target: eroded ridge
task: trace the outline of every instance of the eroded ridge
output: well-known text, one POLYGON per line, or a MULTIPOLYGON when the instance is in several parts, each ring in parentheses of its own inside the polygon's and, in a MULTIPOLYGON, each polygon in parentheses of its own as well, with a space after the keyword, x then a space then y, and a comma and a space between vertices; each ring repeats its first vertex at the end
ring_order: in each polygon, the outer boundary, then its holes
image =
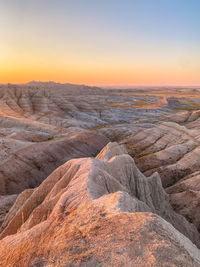
POLYGON ((1 229, 0 262, 2 266, 24 266, 33 266, 37 264, 44 266, 116 266, 125 265, 144 266, 147 262, 151 266, 163 266, 167 264, 171 266, 200 266, 200 252, 192 241, 199 247, 200 243, 199 235, 195 227, 171 209, 167 195, 162 187, 159 175, 155 174, 148 178, 143 175, 136 166, 133 160, 126 152, 124 148, 116 143, 109 143, 99 154, 96 158, 82 158, 70 160, 58 168, 37 188, 24 192, 18 196, 17 200, 5 219, 1 229), (184 233, 187 237, 180 233, 184 233))

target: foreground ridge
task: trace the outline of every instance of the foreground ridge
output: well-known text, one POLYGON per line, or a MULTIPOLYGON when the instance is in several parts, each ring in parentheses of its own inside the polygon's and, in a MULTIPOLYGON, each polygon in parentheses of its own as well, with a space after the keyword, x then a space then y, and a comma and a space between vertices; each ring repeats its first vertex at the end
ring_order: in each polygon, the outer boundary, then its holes
POLYGON ((142 174, 136 166, 133 159, 128 155, 124 147, 114 143, 110 143, 94 158, 79 158, 68 161, 57 169, 49 176, 43 182, 39 187, 21 193, 2 224, 0 238, 0 266, 122 266, 167 266, 200 266, 200 251, 193 243, 200 247, 200 238, 196 228, 183 217, 175 213, 169 204, 167 195, 162 187, 159 175, 156 173, 147 178, 142 174))

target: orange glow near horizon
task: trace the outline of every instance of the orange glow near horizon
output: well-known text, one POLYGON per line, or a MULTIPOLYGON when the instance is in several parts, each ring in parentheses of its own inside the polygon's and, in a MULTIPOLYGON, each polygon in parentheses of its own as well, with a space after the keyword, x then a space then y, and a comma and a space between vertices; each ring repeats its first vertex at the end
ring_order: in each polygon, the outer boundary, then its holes
MULTIPOLYGON (((107 55, 99 55, 94 52, 92 56, 88 57, 80 54, 76 55, 68 53, 63 54, 58 52, 55 57, 54 52, 55 46, 47 52, 43 50, 39 52, 32 49, 32 54, 24 53, 13 53, 12 58, 9 56, 12 51, 0 50, 0 56, 2 51, 2 55, 7 52, 7 56, 0 63, 0 83, 25 83, 32 80, 43 81, 52 81, 64 83, 69 83, 95 85, 117 85, 121 86, 126 85, 136 85, 153 86, 172 85, 191 86, 200 85, 199 70, 200 64, 197 57, 192 63, 176 56, 172 60, 168 55, 164 56, 162 55, 162 51, 152 51, 152 55, 145 54, 141 55, 134 54, 130 55, 124 52, 123 56, 115 54, 107 58, 107 55)), ((59 51, 58 47, 55 51, 59 51)))
POLYGON ((85 84, 90 85, 116 85, 122 86, 126 85, 151 86, 176 85, 185 86, 196 86, 200 85, 199 80, 199 76, 198 69, 196 72, 195 70, 190 73, 183 71, 180 73, 175 70, 157 69, 153 68, 147 69, 134 68, 136 69, 115 68, 111 69, 105 68, 106 69, 95 67, 97 68, 87 68, 81 69, 80 67, 76 67, 72 68, 64 66, 56 66, 52 67, 46 66, 39 66, 35 67, 25 65, 20 67, 15 66, 9 67, 10 66, 4 67, 0 67, 0 83, 25 83, 33 80, 40 81, 53 81, 63 83, 85 84))

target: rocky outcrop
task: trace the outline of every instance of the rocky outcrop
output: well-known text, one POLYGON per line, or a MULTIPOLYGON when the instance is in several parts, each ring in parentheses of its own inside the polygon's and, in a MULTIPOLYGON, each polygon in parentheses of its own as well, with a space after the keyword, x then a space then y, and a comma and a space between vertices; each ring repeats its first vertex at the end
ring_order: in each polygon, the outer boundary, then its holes
POLYGON ((38 187, 33 190, 21 194, 5 219, 1 233, 0 252, 0 266, 33 266, 37 265, 48 266, 129 266, 143 266, 147 263, 151 266, 194 266, 200 266, 200 257, 199 251, 193 243, 179 231, 186 235, 199 246, 200 242, 199 235, 196 229, 181 216, 176 214, 171 208, 168 202, 168 198, 162 187, 159 175, 155 174, 147 178, 139 171, 131 157, 125 153, 124 148, 116 143, 109 143, 96 158, 83 158, 70 160, 56 170, 38 187))

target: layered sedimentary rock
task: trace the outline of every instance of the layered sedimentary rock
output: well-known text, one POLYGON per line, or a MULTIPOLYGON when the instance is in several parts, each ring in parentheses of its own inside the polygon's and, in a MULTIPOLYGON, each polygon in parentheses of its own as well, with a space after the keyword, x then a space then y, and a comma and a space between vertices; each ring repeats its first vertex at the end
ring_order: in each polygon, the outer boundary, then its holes
POLYGON ((170 201, 175 211, 184 216, 188 221, 193 223, 200 230, 199 204, 200 198, 200 178, 199 180, 200 163, 199 159, 200 155, 199 115, 199 111, 182 113, 173 119, 176 120, 179 116, 179 123, 182 118, 182 125, 172 122, 167 122, 163 123, 157 127, 150 129, 141 131, 127 140, 123 141, 126 145, 130 154, 135 158, 137 165, 144 174, 149 175, 156 171, 160 174, 163 185, 169 195, 170 201), (192 129, 189 128, 193 125, 192 129))
POLYGON ((137 95, 137 91, 130 91, 105 90, 95 87, 65 84, 31 82, 25 85, 4 85, 0 86, 0 198, 0 222, 1 226, 0 257, 0 266, 122 266, 196 266, 200 266, 199 251, 195 245, 200 246, 199 232, 200 226, 199 211, 199 150, 200 144, 199 129, 200 111, 188 112, 176 114, 175 110, 184 106, 180 98, 178 103, 173 101, 172 105, 167 105, 165 97, 151 95, 137 95), (112 143, 105 147, 110 138, 126 144, 128 151, 135 159, 136 165, 123 146, 112 143), (179 214, 173 212, 170 203, 179 214), (162 188, 161 181, 169 195, 162 188), (104 148, 97 156, 93 158, 103 147, 104 148), (147 177, 139 171, 136 164, 147 177), (158 125, 163 120, 168 122, 158 125))
POLYGON ((170 121, 180 123, 184 123, 188 128, 192 127, 193 128, 197 128, 199 126, 200 116, 200 110, 196 110, 194 111, 189 111, 181 112, 176 114, 170 115, 168 115, 166 119, 170 121))
POLYGON ((129 152, 135 158, 138 165, 141 171, 148 175, 154 172, 154 171, 158 171, 161 176, 162 182, 164 187, 170 186, 183 177, 196 171, 200 168, 199 156, 200 150, 200 140, 199 131, 187 129, 186 127, 173 122, 165 122, 158 126, 151 129, 141 131, 127 140, 123 141, 127 146, 129 152))
MULTIPOLYGON (((133 118, 137 118, 147 116, 146 112, 130 108, 126 108, 110 105, 110 101, 127 101, 126 96, 121 96, 96 87, 90 87, 82 85, 60 84, 51 82, 47 83, 31 82, 32 83, 17 85, 12 84, 4 85, 0 85, 0 174, 0 195, 14 194, 19 193, 26 188, 35 187, 57 167, 72 158, 96 155, 105 144, 109 141, 105 136, 114 139, 129 135, 136 130, 136 126, 131 124, 133 118), (96 127, 103 127, 107 125, 108 128, 103 131, 96 131, 96 127), (110 131, 110 126, 116 125, 116 129, 110 131), (120 124, 124 125, 122 128, 120 124)), ((157 112, 152 112, 152 116, 157 112)))
POLYGON ((139 171, 131 157, 127 154, 123 147, 115 143, 109 143, 99 154, 96 158, 83 158, 70 160, 58 168, 38 187, 30 191, 26 191, 18 196, 15 204, 8 214, 2 226, 0 248, 0 266, 35 266, 39 265, 44 266, 142 266, 146 264, 153 266, 200 266, 200 255, 199 250, 190 240, 200 246, 200 240, 199 235, 195 227, 173 211, 169 205, 167 195, 162 187, 159 175, 155 174, 147 178, 139 171), (180 233, 184 233, 187 237, 180 233))
POLYGON ((2 145, 6 148, 0 152, 0 156, 2 159, 0 165, 0 181, 1 185, 0 190, 0 194, 4 195, 7 194, 14 194, 19 193, 26 188, 35 187, 40 184, 42 180, 48 176, 55 168, 72 158, 96 155, 99 151, 108 141, 108 139, 101 135, 92 133, 87 131, 83 131, 74 135, 58 138, 54 138, 46 141, 36 142, 24 142, 7 138, 2 139, 2 145))

